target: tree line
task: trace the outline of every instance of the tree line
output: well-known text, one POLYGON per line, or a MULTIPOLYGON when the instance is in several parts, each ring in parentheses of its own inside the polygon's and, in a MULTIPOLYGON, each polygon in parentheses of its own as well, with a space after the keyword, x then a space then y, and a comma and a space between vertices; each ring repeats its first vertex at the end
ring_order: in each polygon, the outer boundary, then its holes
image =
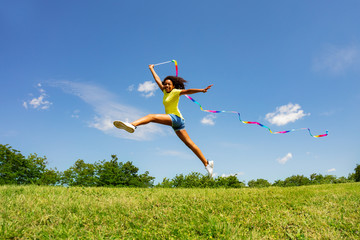
MULTIPOLYGON (((210 178, 206 175, 200 173, 194 172, 187 175, 181 174, 177 175, 172 179, 164 178, 162 182, 154 185, 154 177, 150 176, 148 171, 142 174, 137 173, 140 170, 129 161, 124 163, 119 161, 116 155, 111 155, 111 159, 107 161, 105 160, 93 163, 87 163, 80 159, 75 162, 73 166, 66 170, 61 172, 56 169, 49 169, 46 157, 40 157, 36 154, 31 154, 27 157, 7 144, 5 145, 0 144, 0 185, 10 184, 21 185, 31 184, 42 185, 82 186, 91 187, 101 186, 114 187, 149 187, 172 188, 238 188, 247 187, 245 182, 239 180, 235 175, 223 177, 210 178)), ((346 177, 338 177, 331 175, 311 174, 309 178, 302 175, 294 175, 283 180, 278 180, 271 184, 271 183, 264 179, 251 180, 246 184, 251 188, 257 188, 274 186, 283 187, 298 186, 320 184, 331 184, 351 182, 360 182, 360 165, 356 165, 355 172, 346 177)))
POLYGON ((153 183, 154 177, 149 176, 149 171, 142 174, 138 173, 139 169, 130 162, 119 162, 116 155, 112 155, 109 161, 103 160, 92 164, 86 163, 80 159, 75 162, 73 166, 63 172, 47 168, 48 162, 46 157, 40 157, 36 154, 30 154, 27 158, 17 150, 8 145, 0 145, 0 185, 10 184, 21 185, 29 184, 44 185, 85 186, 89 187, 102 186, 153 187, 153 183))
MULTIPOLYGON (((226 188, 239 188, 246 187, 245 182, 239 181, 237 177, 233 175, 233 176, 224 177, 210 178, 205 175, 198 173, 194 172, 187 175, 180 174, 176 176, 172 179, 165 178, 162 182, 155 186, 158 187, 179 188, 219 188, 217 187, 226 188)), ((260 188, 273 186, 282 187, 287 187, 308 185, 327 184, 333 184, 360 181, 360 165, 357 165, 357 172, 349 175, 348 177, 341 177, 337 178, 336 176, 332 175, 311 174, 309 178, 302 175, 294 175, 283 180, 277 180, 272 184, 265 179, 250 180, 247 184, 249 188, 260 188)))

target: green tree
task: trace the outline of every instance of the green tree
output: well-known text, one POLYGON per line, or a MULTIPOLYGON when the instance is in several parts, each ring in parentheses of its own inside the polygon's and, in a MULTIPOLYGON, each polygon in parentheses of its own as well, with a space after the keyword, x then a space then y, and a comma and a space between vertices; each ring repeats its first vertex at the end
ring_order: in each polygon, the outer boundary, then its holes
POLYGON ((285 182, 282 180, 277 180, 271 185, 273 186, 280 187, 284 187, 285 186, 285 182))
POLYGON ((185 187, 185 176, 182 174, 178 174, 180 175, 177 175, 172 179, 173 187, 177 188, 184 187, 185 187))
POLYGON ((309 185, 311 183, 309 178, 306 177, 302 175, 294 175, 290 177, 289 177, 284 180, 284 185, 285 187, 296 186, 309 185))
POLYGON ((333 182, 336 183, 346 183, 351 182, 349 179, 343 176, 338 178, 333 182))
POLYGON ((331 184, 336 183, 337 179, 338 178, 334 175, 325 175, 324 177, 323 184, 331 184))
POLYGON ((240 188, 245 187, 245 183, 244 183, 240 181, 239 180, 236 175, 231 175, 229 176, 223 176, 225 177, 220 176, 215 179, 216 185, 217 187, 226 188, 240 188))
POLYGON ((28 162, 24 156, 17 150, 13 149, 8 145, 0 145, 0 184, 26 184, 30 183, 28 176, 28 170, 27 170, 29 166, 28 162))
POLYGON ((337 177, 333 175, 326 175, 324 176, 320 174, 315 174, 315 173, 310 175, 310 184, 329 184, 336 183, 337 181, 337 177))
POLYGON ((96 186, 98 181, 96 176, 95 165, 93 164, 86 163, 82 160, 80 159, 76 161, 74 165, 67 170, 63 172, 61 180, 62 184, 64 184, 70 186, 85 186, 89 187, 92 186, 96 186))
POLYGON ((256 180, 252 180, 248 182, 248 186, 251 188, 259 188, 268 187, 272 185, 266 180, 264 179, 258 179, 256 180))
POLYGON ((214 179, 200 173, 196 172, 191 172, 190 174, 186 175, 181 174, 177 175, 170 181, 167 178, 163 179, 167 182, 163 182, 160 186, 165 187, 165 186, 169 186, 171 182, 171 187, 182 188, 197 188, 214 187, 216 183, 214 179))
POLYGON ((310 175, 310 178, 311 184, 322 184, 324 180, 324 179, 323 175, 314 173, 310 175))
POLYGON ((21 154, 19 150, 12 149, 12 147, 8 145, 0 145, 0 184, 49 184, 56 185, 59 179, 58 172, 54 170, 48 169, 46 167, 48 163, 46 157, 40 157, 36 154, 30 154, 27 158, 21 154))
POLYGON ((51 185, 53 186, 59 184, 61 180, 61 173, 55 169, 45 169, 41 177, 38 182, 39 185, 51 185))
POLYGON ((355 172, 353 173, 349 173, 347 179, 349 182, 355 182, 355 172))
POLYGON ((111 155, 112 159, 109 161, 103 161, 98 164, 97 165, 97 173, 99 181, 98 180, 98 185, 101 186, 115 186, 122 185, 124 184, 123 175, 121 171, 122 163, 118 163, 118 159, 115 155, 111 155))
POLYGON ((118 162, 118 159, 116 155, 112 155, 110 161, 103 161, 97 164, 97 168, 98 184, 100 186, 120 186, 143 187, 153 187, 153 180, 156 178, 149 176, 149 172, 147 171, 143 174, 138 174, 139 169, 132 164, 132 162, 125 162, 127 163, 118 162))
POLYGON ((356 182, 360 182, 360 166, 358 163, 355 169, 354 168, 355 172, 353 177, 356 182))
POLYGON ((155 187, 166 188, 171 188, 173 187, 173 183, 172 180, 165 177, 162 182, 157 184, 155 187))
POLYGON ((155 187, 162 187, 167 188, 165 187, 184 188, 238 188, 245 187, 244 183, 239 181, 237 177, 233 175, 226 177, 209 178, 208 176, 197 172, 193 172, 187 175, 181 174, 177 175, 171 180, 167 178, 164 178, 162 183, 160 183, 155 187))

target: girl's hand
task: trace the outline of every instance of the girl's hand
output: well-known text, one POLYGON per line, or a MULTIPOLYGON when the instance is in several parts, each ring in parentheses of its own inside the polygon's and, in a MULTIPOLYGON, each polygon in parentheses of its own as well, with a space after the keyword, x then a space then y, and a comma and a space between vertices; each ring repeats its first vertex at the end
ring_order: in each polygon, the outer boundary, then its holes
POLYGON ((203 88, 203 93, 205 93, 214 85, 212 84, 210 85, 204 89, 203 88))
POLYGON ((150 66, 149 64, 149 69, 154 69, 154 65, 152 63, 150 66))

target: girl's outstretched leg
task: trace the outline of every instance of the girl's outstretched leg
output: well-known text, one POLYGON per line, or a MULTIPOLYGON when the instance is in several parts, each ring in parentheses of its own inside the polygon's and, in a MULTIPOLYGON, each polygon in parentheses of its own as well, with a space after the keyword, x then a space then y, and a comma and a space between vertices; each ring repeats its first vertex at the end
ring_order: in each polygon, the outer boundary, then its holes
POLYGON ((181 129, 183 130, 176 131, 177 136, 191 149, 202 162, 204 165, 210 176, 211 177, 212 177, 214 165, 213 161, 209 161, 205 158, 203 154, 199 148, 191 139, 185 129, 181 129))
POLYGON ((150 114, 137 120, 131 123, 120 121, 114 121, 114 123, 115 127, 126 130, 127 131, 132 134, 135 130, 137 126, 147 124, 151 122, 153 122, 166 125, 172 125, 172 122, 170 116, 166 114, 150 114))
POLYGON ((120 121, 114 121, 114 123, 115 127, 126 130, 127 131, 130 133, 132 133, 135 131, 136 127, 142 125, 147 124, 151 122, 158 123, 171 126, 172 124, 170 116, 166 114, 149 114, 131 123, 120 121))
POLYGON ((172 122, 170 116, 167 114, 150 114, 148 115, 143 117, 131 123, 132 125, 136 127, 142 125, 147 124, 151 122, 167 125, 171 126, 172 124, 172 122))
POLYGON ((205 167, 206 167, 208 163, 206 158, 205 158, 203 154, 197 145, 192 141, 187 132, 185 129, 181 129, 183 130, 176 131, 177 136, 190 148, 203 163, 205 167))

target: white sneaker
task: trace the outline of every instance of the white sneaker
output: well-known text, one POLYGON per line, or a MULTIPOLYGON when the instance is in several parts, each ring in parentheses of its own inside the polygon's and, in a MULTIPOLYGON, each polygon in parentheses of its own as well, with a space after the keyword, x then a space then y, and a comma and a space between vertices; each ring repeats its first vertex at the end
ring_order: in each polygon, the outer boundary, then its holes
POLYGON ((114 121, 113 123, 115 127, 120 128, 118 129, 123 129, 130 133, 133 133, 134 132, 136 127, 129 123, 120 121, 114 121))
POLYGON ((205 167, 208 172, 208 173, 211 178, 213 174, 214 165, 214 161, 208 161, 208 165, 205 167))

